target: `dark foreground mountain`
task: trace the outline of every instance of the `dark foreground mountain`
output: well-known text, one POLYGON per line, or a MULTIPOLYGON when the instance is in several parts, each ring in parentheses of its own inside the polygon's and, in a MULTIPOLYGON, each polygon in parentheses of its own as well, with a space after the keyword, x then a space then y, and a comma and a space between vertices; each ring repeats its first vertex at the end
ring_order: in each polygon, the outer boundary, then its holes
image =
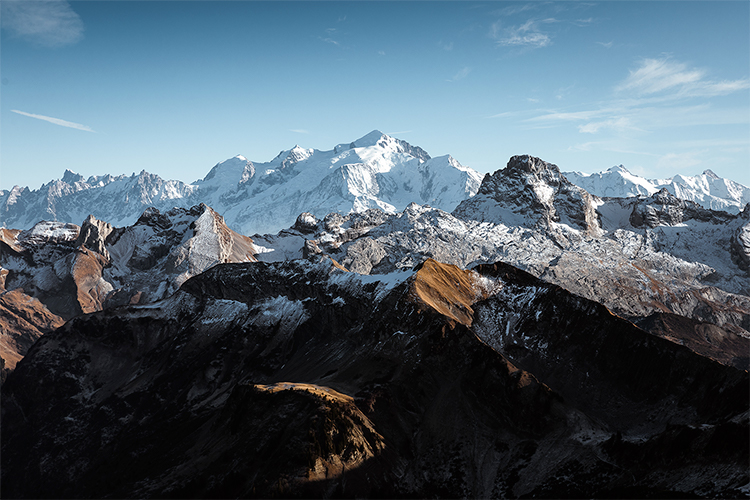
POLYGON ((748 490, 748 411, 750 390, 747 371, 715 362, 687 348, 647 333, 599 305, 506 264, 479 265, 472 272, 428 259, 416 268, 375 277, 348 272, 327 257, 314 257, 315 262, 221 264, 187 280, 172 297, 147 305, 127 305, 76 317, 36 342, 2 388, 2 482, 4 498, 138 497, 159 498, 368 496, 373 497, 633 497, 747 496, 748 490))

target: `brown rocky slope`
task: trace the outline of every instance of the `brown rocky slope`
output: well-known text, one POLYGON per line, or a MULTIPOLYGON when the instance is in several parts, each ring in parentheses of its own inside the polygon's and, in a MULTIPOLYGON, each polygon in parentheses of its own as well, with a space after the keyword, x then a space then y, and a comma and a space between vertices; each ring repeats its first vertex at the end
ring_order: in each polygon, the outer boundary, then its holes
POLYGON ((2 387, 2 494, 9 497, 92 497, 205 498, 294 496, 467 497, 592 497, 739 496, 748 488, 748 372, 714 362, 682 346, 649 334, 598 305, 505 264, 482 266, 471 272, 429 260, 417 269, 374 278, 347 272, 328 260, 218 265, 188 280, 173 297, 150 305, 121 307, 78 317, 39 340, 2 387))

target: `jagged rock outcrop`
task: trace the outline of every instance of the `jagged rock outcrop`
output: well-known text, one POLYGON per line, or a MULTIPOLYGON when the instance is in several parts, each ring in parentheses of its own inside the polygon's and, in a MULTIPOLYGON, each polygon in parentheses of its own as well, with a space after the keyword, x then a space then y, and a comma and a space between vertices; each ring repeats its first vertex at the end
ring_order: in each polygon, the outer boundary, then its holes
POLYGON ((93 215, 90 215, 83 223, 80 229, 78 238, 75 244, 78 248, 82 245, 98 253, 107 261, 111 260, 109 253, 106 247, 106 241, 108 236, 114 231, 114 227, 107 222, 96 219, 93 215))
POLYGON ((671 194, 665 187, 648 198, 640 199, 634 203, 633 210, 630 216, 630 224, 636 228, 648 227, 653 228, 661 226, 675 226, 691 220, 718 224, 725 223, 737 217, 727 213, 706 209, 693 202, 680 199, 671 194))
POLYGON ((293 229, 274 236, 259 237, 255 240, 265 251, 259 255, 260 260, 275 261, 303 257, 302 247, 309 241, 316 242, 316 253, 326 253, 350 269, 369 274, 388 273, 397 269, 412 268, 429 257, 466 268, 478 263, 503 260, 574 292, 604 304, 616 313, 634 320, 659 312, 670 312, 722 327, 729 325, 737 326, 745 337, 750 326, 750 277, 738 265, 729 239, 746 221, 740 217, 721 213, 704 221, 683 217, 681 225, 634 228, 628 221, 638 199, 608 200, 599 210, 605 233, 598 238, 565 225, 568 244, 562 248, 557 234, 539 228, 537 219, 511 226, 507 220, 494 223, 466 220, 439 210, 412 204, 400 214, 390 215, 374 210, 360 214, 332 214, 313 232, 302 233, 293 229))
POLYGON ((677 344, 653 336, 595 304, 507 265, 480 266, 472 272, 429 260, 415 270, 374 277, 347 272, 325 257, 317 261, 218 265, 187 281, 172 298, 147 306, 129 306, 78 317, 38 341, 2 387, 2 478, 4 495, 32 497, 257 497, 288 496, 405 497, 518 497, 737 496, 748 482, 748 372, 713 362, 677 344))
POLYGON ((593 197, 583 189, 570 183, 560 172, 557 166, 528 155, 512 156, 505 169, 486 175, 482 182, 477 195, 461 203, 453 212, 458 218, 483 222, 502 223, 508 225, 527 225, 536 224, 554 232, 557 224, 562 224, 589 234, 599 235, 600 229, 593 197))
MULTIPOLYGON (((254 261, 256 251, 251 239, 229 229, 220 215, 202 203, 189 209, 175 208, 163 214, 153 207, 145 211, 134 226, 116 228, 91 216, 86 219, 81 227, 70 224, 41 222, 25 232, 5 232, 0 247, 0 267, 5 288, 9 290, 19 289, 41 302, 50 314, 66 320, 76 316, 101 310, 106 307, 128 304, 153 302, 171 294, 187 279, 219 263, 254 261)), ((9 327, 0 336, 7 343, 20 334, 21 330, 9 327)), ((17 344, 21 350, 8 356, 21 359, 31 343, 17 344)), ((50 331, 42 314, 36 328, 43 332, 50 331)))

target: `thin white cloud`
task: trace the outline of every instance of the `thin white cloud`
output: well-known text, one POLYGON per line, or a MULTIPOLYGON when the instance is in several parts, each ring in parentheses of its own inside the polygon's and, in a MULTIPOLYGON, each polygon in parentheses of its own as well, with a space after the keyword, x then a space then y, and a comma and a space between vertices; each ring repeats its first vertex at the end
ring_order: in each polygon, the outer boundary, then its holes
POLYGON ((546 121, 555 122, 582 121, 586 121, 605 114, 608 110, 585 110, 587 111, 565 112, 549 112, 545 114, 530 118, 524 121, 531 122, 542 122, 546 121))
POLYGON ((378 53, 378 55, 383 56, 387 55, 386 54, 386 52, 382 50, 379 50, 378 53))
POLYGON ((304 129, 289 129, 289 131, 301 134, 309 134, 310 132, 308 130, 304 129))
POLYGON ((612 47, 613 45, 613 41, 607 42, 599 42, 597 41, 596 43, 608 49, 612 47))
POLYGON ((510 26, 501 29, 502 25, 501 21, 492 24, 491 36, 496 39, 497 44, 503 46, 537 48, 545 47, 553 43, 550 35, 540 30, 540 25, 557 22, 554 18, 549 18, 541 20, 530 19, 520 26, 510 26))
POLYGON ((320 37, 321 40, 327 43, 334 44, 332 45, 340 46, 340 43, 337 41, 329 37, 324 38, 320 37))
POLYGON ((534 103, 536 103, 540 102, 540 99, 534 98, 526 98, 526 101, 534 103))
POLYGON ((662 59, 645 59, 636 70, 631 70, 626 80, 617 87, 618 91, 631 90, 644 94, 651 94, 664 90, 697 82, 702 79, 705 73, 700 70, 688 70, 685 64, 662 59))
POLYGON ((407 130, 405 131, 389 132, 386 134, 392 137, 398 135, 410 133, 413 131, 411 130, 407 130))
POLYGON ((1 0, 0 5, 0 17, 2 21, 2 29, 6 31, 12 36, 20 38, 37 45, 48 47, 58 47, 74 44, 83 38, 84 25, 80 17, 71 7, 67 1, 61 0, 30 1, 24 0, 1 0))
POLYGON ((619 131, 630 129, 636 130, 628 117, 618 117, 596 122, 590 122, 586 124, 578 126, 579 132, 584 133, 595 134, 604 129, 613 129, 619 131))
POLYGON ((486 117, 488 118, 500 118, 514 115, 516 113, 509 111, 505 112, 503 112, 486 117))
POLYGON ((505 17, 510 16, 533 9, 537 8, 537 5, 532 3, 529 3, 521 5, 516 5, 505 7, 494 12, 495 15, 501 16, 505 17))
POLYGON ((85 125, 80 124, 56 118, 35 114, 25 112, 17 110, 10 110, 13 112, 25 116, 45 121, 61 126, 75 129, 90 132, 95 132, 91 128, 85 125))
POLYGON ((454 44, 453 42, 449 42, 445 43, 441 41, 438 44, 443 50, 448 51, 452 51, 454 46, 454 44))
POLYGON ((629 91, 639 95, 649 95, 668 91, 679 96, 694 97, 701 96, 706 97, 729 94, 741 90, 750 89, 750 79, 727 81, 719 81, 705 80, 706 71, 689 67, 685 64, 665 58, 662 59, 646 59, 642 61, 637 69, 630 71, 628 77, 620 84, 615 89, 620 92, 629 91))
POLYGON ((594 19, 590 17, 586 19, 579 19, 572 21, 572 24, 578 27, 583 27, 591 25, 594 21, 594 19))
POLYGON ((456 81, 464 79, 468 76, 471 71, 472 68, 468 67, 464 67, 455 74, 452 78, 447 80, 448 81, 456 81))

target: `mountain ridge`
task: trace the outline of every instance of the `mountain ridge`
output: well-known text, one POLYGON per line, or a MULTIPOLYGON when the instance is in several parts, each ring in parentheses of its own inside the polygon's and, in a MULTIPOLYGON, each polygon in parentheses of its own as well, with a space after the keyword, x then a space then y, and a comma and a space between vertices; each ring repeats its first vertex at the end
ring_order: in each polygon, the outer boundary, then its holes
POLYGON ((41 219, 78 223, 90 214, 117 226, 131 225, 147 207, 153 206, 164 212, 175 207, 187 208, 203 202, 222 213, 231 227, 247 235, 277 231, 290 226, 302 211, 312 211, 324 215, 332 211, 351 212, 376 207, 388 212, 400 211, 412 200, 451 210, 461 201, 475 193, 481 179, 480 175, 447 155, 434 158, 418 147, 375 130, 359 139, 327 151, 296 147, 282 151, 270 162, 251 162, 241 154, 216 164, 204 178, 189 184, 178 180, 167 181, 145 171, 129 176, 95 175, 87 179, 67 170, 62 179, 52 181, 33 191, 18 186, 8 191, 0 191, 3 227, 29 228, 41 219))
MULTIPOLYGON (((153 206, 164 212, 176 207, 188 208, 202 202, 222 213, 230 227, 246 235, 273 233, 291 226, 300 212, 311 212, 319 218, 337 210, 343 214, 377 208, 394 214, 413 202, 451 211, 462 201, 473 196, 481 184, 482 176, 449 156, 432 157, 421 148, 375 130, 354 141, 338 144, 331 150, 306 149, 296 145, 267 162, 254 162, 239 154, 214 165, 203 178, 190 183, 177 180, 165 180, 144 170, 131 176, 106 174, 87 178, 67 169, 61 179, 48 182, 37 190, 16 186, 9 190, 0 190, 0 226, 8 228, 27 229, 43 219, 77 224, 91 214, 116 226, 126 226, 134 223, 146 207, 153 206)), ((750 200, 750 189, 728 179, 720 178, 708 170, 696 177, 677 175, 670 179, 650 180, 634 175, 621 166, 596 174, 564 171, 560 173, 572 183, 599 197, 627 197, 650 196, 664 188, 679 198, 698 203, 705 208, 739 213, 750 200)))

